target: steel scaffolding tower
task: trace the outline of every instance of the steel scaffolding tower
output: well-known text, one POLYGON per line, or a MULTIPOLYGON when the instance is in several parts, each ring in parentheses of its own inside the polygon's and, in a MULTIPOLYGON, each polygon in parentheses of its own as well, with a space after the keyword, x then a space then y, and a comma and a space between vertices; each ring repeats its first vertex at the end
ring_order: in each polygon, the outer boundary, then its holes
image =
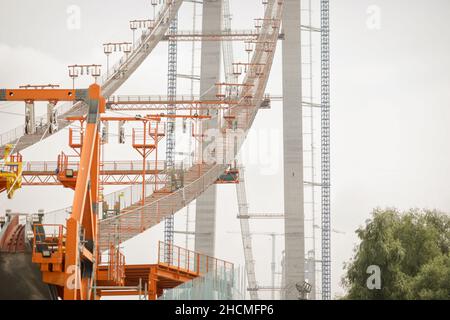
MULTIPOLYGON (((177 87, 177 57, 178 45, 176 40, 170 40, 168 44, 168 98, 170 102, 176 99, 177 87)), ((175 159, 176 133, 176 119, 172 118, 167 122, 166 143, 166 163, 168 170, 174 170, 175 159)), ((173 244, 174 232, 174 216, 170 215, 165 220, 164 238, 166 243, 173 244)), ((169 34, 177 34, 178 30, 178 19, 176 16, 171 23, 169 29, 169 34)), ((176 115, 175 105, 168 105, 167 115, 176 115)))
POLYGON ((330 67, 329 44, 329 0, 321 0, 321 108, 321 163, 322 185, 322 299, 327 300, 331 300, 331 228, 330 195, 330 67))
MULTIPOLYGON (((304 124, 303 136, 304 154, 304 169, 305 179, 304 188, 305 200, 304 204, 305 210, 305 225, 307 225, 308 235, 305 233, 305 243, 308 239, 308 246, 304 248, 308 252, 307 265, 313 264, 312 268, 305 268, 305 277, 311 286, 311 291, 309 295, 309 299, 316 299, 316 274, 315 270, 316 238, 316 215, 318 206, 316 204, 316 192, 320 186, 317 180, 316 169, 317 171, 316 160, 317 151, 316 144, 316 125, 320 115, 320 111, 315 100, 315 88, 316 84, 314 55, 313 51, 315 35, 319 41, 319 34, 314 26, 313 15, 313 3, 319 7, 319 1, 313 0, 301 0, 302 9, 302 46, 304 50, 301 58, 303 67, 302 70, 302 91, 303 95, 302 99, 304 124), (307 181, 312 183, 305 183, 307 181)), ((319 81, 319 76, 316 80, 319 81)))

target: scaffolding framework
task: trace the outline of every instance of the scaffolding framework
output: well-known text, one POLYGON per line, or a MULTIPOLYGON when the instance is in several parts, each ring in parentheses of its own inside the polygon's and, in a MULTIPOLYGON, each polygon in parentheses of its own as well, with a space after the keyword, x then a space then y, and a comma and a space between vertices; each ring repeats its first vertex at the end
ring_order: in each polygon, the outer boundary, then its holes
POLYGON ((331 300, 331 215, 330 192, 330 65, 329 20, 329 0, 321 0, 321 103, 322 107, 321 116, 321 163, 322 185, 322 277, 322 300, 331 300))
MULTIPOLYGON (((168 97, 169 101, 175 100, 177 93, 177 72, 178 44, 176 40, 169 40, 168 47, 168 97)), ((166 147, 166 161, 168 170, 173 170, 175 162, 176 140, 176 120, 174 118, 167 122, 166 147)), ((170 215, 165 220, 164 238, 166 243, 173 244, 174 236, 174 216, 170 215)), ((169 26, 169 34, 176 34, 178 31, 178 18, 176 15, 169 26)), ((168 105, 167 113, 170 115, 176 115, 175 103, 168 105)), ((168 251, 167 255, 171 254, 168 251)))
POLYGON ((304 161, 304 190, 305 198, 304 202, 305 214, 305 221, 307 232, 305 230, 305 249, 308 254, 305 270, 305 279, 311 286, 311 291, 309 295, 309 299, 316 299, 317 290, 315 261, 317 237, 316 230, 316 216, 318 206, 316 202, 316 192, 320 186, 317 180, 316 174, 318 167, 316 160, 317 151, 316 142, 318 139, 316 131, 317 121, 320 117, 320 108, 317 108, 316 98, 320 98, 315 91, 316 86, 319 87, 320 83, 317 83, 320 77, 316 76, 314 56, 314 46, 318 32, 313 18, 314 6, 319 5, 319 1, 315 0, 302 0, 302 46, 303 50, 302 59, 302 106, 304 111, 303 118, 304 127, 303 131, 304 161))

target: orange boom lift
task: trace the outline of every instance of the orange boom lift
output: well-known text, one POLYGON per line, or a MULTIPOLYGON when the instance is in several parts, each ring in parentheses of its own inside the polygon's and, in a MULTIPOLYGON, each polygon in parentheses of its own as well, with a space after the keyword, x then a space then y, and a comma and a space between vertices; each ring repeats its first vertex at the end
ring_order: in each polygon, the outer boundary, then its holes
POLYGON ((92 288, 96 268, 95 263, 95 246, 97 235, 98 194, 100 141, 99 132, 99 124, 100 114, 105 112, 106 100, 102 97, 100 85, 94 84, 87 89, 68 90, 64 89, 41 89, 37 88, 25 89, 0 89, 0 101, 23 101, 27 102, 44 101, 52 102, 67 101, 82 101, 87 104, 89 108, 86 127, 81 154, 79 170, 75 188, 72 213, 67 222, 64 245, 62 245, 64 234, 60 231, 58 242, 59 249, 54 256, 49 256, 45 249, 40 252, 33 250, 33 262, 40 264, 44 282, 57 286, 63 299, 76 300, 94 299, 89 288, 92 288))

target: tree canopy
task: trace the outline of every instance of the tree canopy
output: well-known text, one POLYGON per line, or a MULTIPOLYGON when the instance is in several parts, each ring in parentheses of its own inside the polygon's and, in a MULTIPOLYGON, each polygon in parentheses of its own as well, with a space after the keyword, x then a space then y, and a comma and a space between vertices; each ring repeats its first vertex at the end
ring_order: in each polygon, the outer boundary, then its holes
POLYGON ((343 284, 347 289, 346 299, 450 299, 450 216, 437 211, 413 209, 402 213, 395 209, 375 209, 372 214, 372 218, 366 222, 366 226, 359 228, 356 232, 361 242, 355 249, 353 258, 345 265, 346 273, 343 279, 343 284), (381 285, 379 289, 368 288, 367 281, 370 276, 367 269, 371 266, 379 266, 381 285))

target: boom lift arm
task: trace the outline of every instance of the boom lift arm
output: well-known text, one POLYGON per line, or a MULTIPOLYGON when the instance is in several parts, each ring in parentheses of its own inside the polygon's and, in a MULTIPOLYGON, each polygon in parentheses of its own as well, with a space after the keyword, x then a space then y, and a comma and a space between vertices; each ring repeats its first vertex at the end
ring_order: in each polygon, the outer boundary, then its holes
POLYGON ((0 101, 23 101, 27 102, 42 101, 82 101, 88 105, 87 124, 81 151, 80 167, 76 184, 71 216, 67 221, 67 231, 65 239, 61 237, 60 251, 56 253, 64 258, 56 263, 53 257, 39 252, 34 252, 33 261, 41 264, 44 282, 58 286, 63 299, 68 300, 79 300, 94 299, 95 297, 91 294, 94 280, 97 231, 99 165, 100 155, 100 144, 99 127, 100 113, 104 113, 106 102, 101 93, 100 85, 94 84, 87 89, 68 90, 64 89, 0 89, 0 101))

